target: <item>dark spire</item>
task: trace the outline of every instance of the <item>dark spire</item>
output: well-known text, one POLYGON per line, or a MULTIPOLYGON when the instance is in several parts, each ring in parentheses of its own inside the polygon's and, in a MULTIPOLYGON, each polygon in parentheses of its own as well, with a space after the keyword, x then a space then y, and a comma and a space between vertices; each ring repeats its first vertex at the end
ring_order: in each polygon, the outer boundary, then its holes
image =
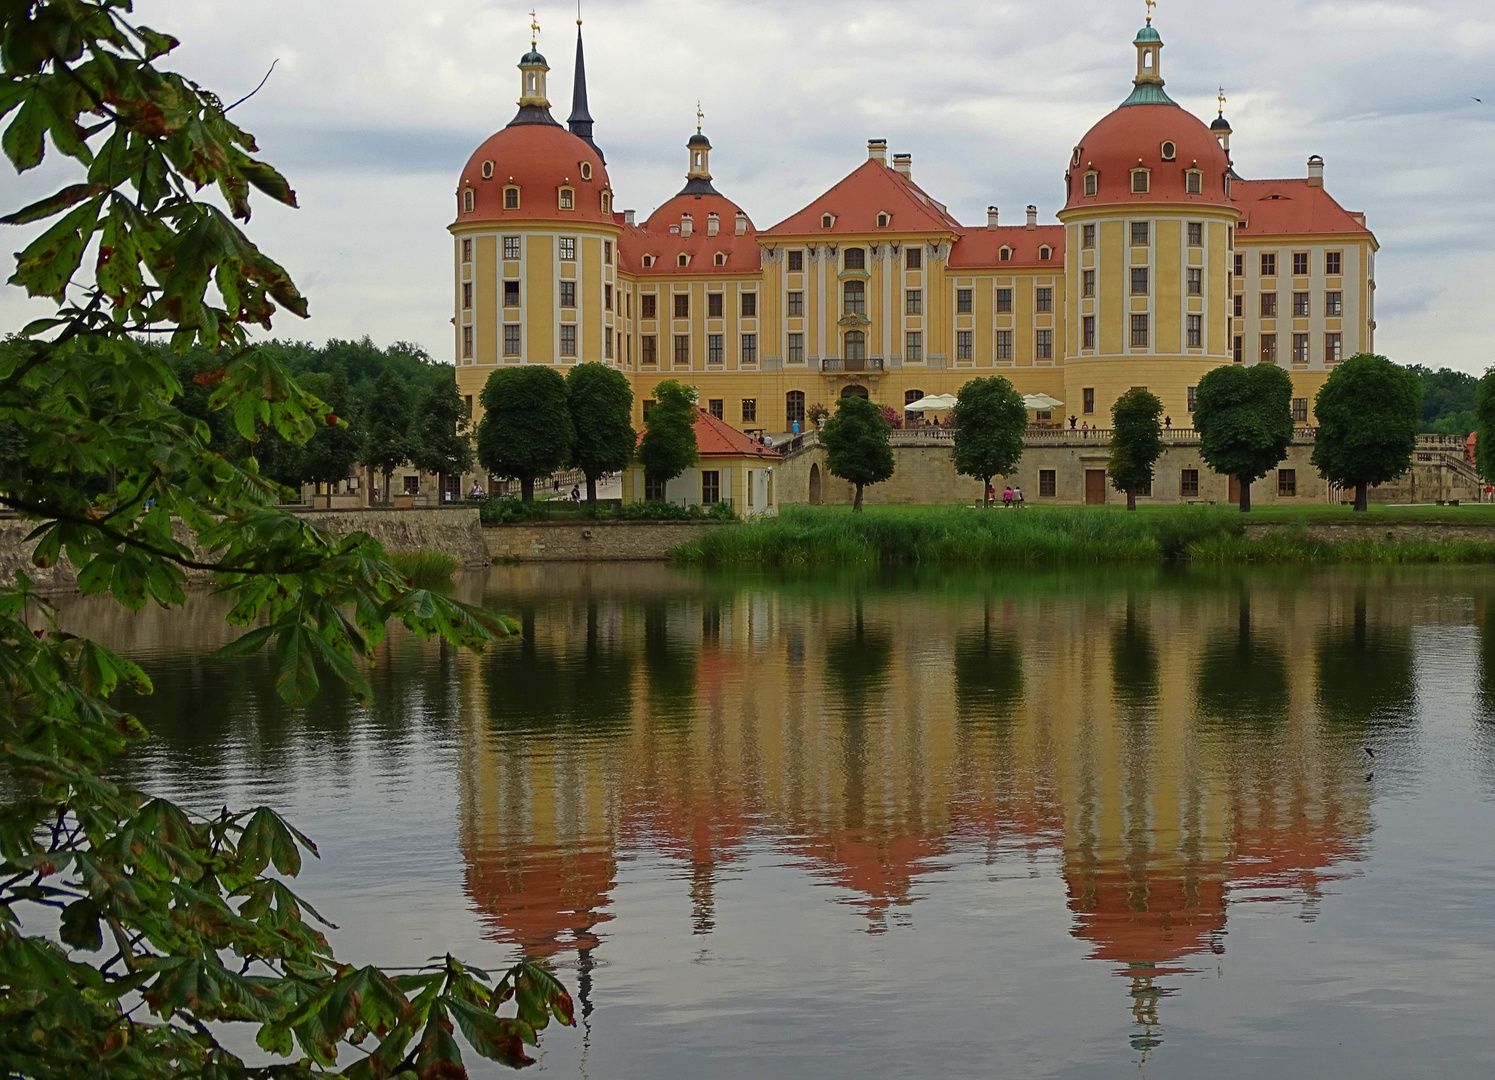
POLYGON ((591 146, 605 162, 605 158, 593 139, 593 122, 588 106, 581 22, 579 17, 577 21, 578 29, 573 96, 573 109, 568 121, 569 130, 591 146))

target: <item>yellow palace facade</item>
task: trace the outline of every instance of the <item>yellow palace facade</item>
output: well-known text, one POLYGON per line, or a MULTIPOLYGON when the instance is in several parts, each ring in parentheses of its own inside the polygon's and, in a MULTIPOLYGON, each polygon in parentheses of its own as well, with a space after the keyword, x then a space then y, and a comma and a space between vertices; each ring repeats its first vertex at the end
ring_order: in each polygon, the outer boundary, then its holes
POLYGON ((656 382, 670 377, 696 387, 703 408, 743 430, 779 433, 805 426, 809 407, 854 394, 897 408, 927 394, 954 393, 969 378, 1002 374, 1023 394, 1045 393, 1066 403, 1062 413, 1094 426, 1108 426, 1111 403, 1130 386, 1144 385, 1160 396, 1174 426, 1187 427, 1199 376, 1222 363, 1276 363, 1293 374, 1297 418, 1311 424, 1311 399, 1337 361, 1373 347, 1375 238, 1362 215, 1343 209, 1324 188, 1322 159, 1311 157, 1303 177, 1249 181, 1237 175, 1230 160, 1230 127, 1222 113, 1208 126, 1168 98, 1161 73, 1162 39, 1149 22, 1135 38, 1136 68, 1131 95, 1080 139, 1062 173, 1065 199, 1056 224, 1041 223, 1033 205, 1018 222, 1004 223, 993 206, 984 225, 964 225, 915 182, 911 158, 871 139, 865 161, 803 209, 766 230, 714 186, 711 143, 699 129, 686 143, 686 186, 643 221, 619 206, 589 114, 581 37, 578 29, 572 113, 564 128, 550 115, 547 60, 533 47, 520 61, 521 95, 515 119, 476 150, 459 179, 453 236, 454 344, 459 388, 473 406, 491 372, 504 365, 604 362, 628 374, 639 424, 656 382))

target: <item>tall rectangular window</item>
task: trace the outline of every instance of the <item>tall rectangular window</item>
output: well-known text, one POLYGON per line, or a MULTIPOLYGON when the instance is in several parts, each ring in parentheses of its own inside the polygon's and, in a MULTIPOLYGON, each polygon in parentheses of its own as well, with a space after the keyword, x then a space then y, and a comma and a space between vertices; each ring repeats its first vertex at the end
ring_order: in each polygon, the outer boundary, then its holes
POLYGON ((1296 497, 1296 469, 1279 469, 1277 473, 1278 477, 1278 497, 1296 497))
POLYGON ((504 298, 503 302, 505 307, 518 307, 520 304, 520 282, 516 281, 504 281, 504 298))
POLYGON ((757 314, 757 294, 754 292, 743 292, 740 297, 741 316, 744 318, 754 318, 757 314))
POLYGON ((969 360, 973 358, 973 331, 957 331, 957 351, 956 358, 960 360, 969 360))
POLYGON ((998 288, 996 294, 996 310, 998 314, 1007 313, 1013 312, 1013 290, 1010 288, 998 288))
POLYGON ((520 257, 520 237, 516 236, 505 236, 503 239, 503 258, 509 261, 518 260, 520 257))
POLYGON ((604 328, 604 359, 614 359, 614 332, 612 328, 604 328))
POLYGON ((923 360, 922 345, 922 333, 917 331, 906 332, 906 339, 904 357, 905 361, 916 362, 923 360))
POLYGON ((1145 221, 1130 222, 1130 237, 1132 246, 1145 246, 1149 243, 1150 229, 1150 223, 1145 221))
POLYGON ((916 315, 922 314, 922 290, 916 289, 906 290, 905 314, 916 315))
POLYGON ((653 335, 643 335, 641 339, 641 347, 640 360, 641 364, 651 366, 657 364, 658 359, 657 350, 657 337, 653 335))
POLYGON ((723 364, 723 334, 709 334, 707 338, 708 348, 707 360, 709 364, 723 364))
POLYGON ((1240 335, 1236 335, 1233 339, 1232 350, 1233 363, 1243 363, 1244 357, 1244 337, 1240 335))
POLYGON ((1197 386, 1188 386, 1186 389, 1186 407, 1188 412, 1192 413, 1196 411, 1197 401, 1197 386))
POLYGON ((786 424, 792 431, 793 425, 798 424, 803 428, 805 421, 805 395, 803 391, 792 390, 786 393, 786 424))
POLYGON ((1305 333, 1293 333, 1292 338, 1292 364, 1307 364, 1309 360, 1309 335, 1305 333))
POLYGON ((723 316, 723 294, 719 293, 708 293, 707 297, 708 305, 708 309, 707 316, 713 318, 719 318, 723 316))
POLYGON ((804 293, 801 291, 792 291, 787 294, 787 314, 792 317, 802 317, 804 314, 804 293))
POLYGON ((1339 291, 1327 291, 1325 295, 1325 317, 1342 317, 1343 311, 1343 294, 1339 291))
POLYGON ((973 291, 970 289, 957 289, 956 297, 957 303, 957 313, 971 313, 973 309, 973 291))
POLYGON ((1244 276, 1244 254, 1237 253, 1233 257, 1233 275, 1238 279, 1244 276))
POLYGON ((576 307, 575 290, 575 283, 571 281, 560 281, 560 306, 565 307, 576 307))
POLYGON ((674 335, 674 363, 678 366, 689 366, 690 360, 689 335, 674 335))
POLYGON ((1337 364, 1342 358, 1342 335, 1338 333, 1327 333, 1325 337, 1325 349, 1324 360, 1325 364, 1337 364))
POLYGON ((514 187, 506 187, 504 191, 504 209, 509 210, 518 209, 520 204, 519 197, 519 190, 514 187))
POLYGON ((469 264, 472 260, 472 240, 469 238, 464 238, 461 242, 461 261, 469 264))
POLYGON ((1096 225, 1092 224, 1086 224, 1082 226, 1082 247, 1086 249, 1093 249, 1096 245, 1096 225))
POLYGON ((1144 348, 1148 346, 1149 340, 1149 320, 1147 314, 1132 314, 1131 319, 1131 346, 1135 348, 1144 348))
POLYGON ((1292 418, 1295 423, 1306 423, 1308 418, 1308 398, 1293 398, 1291 401, 1291 408, 1292 418))
POLYGON ((1013 356, 1013 332, 1009 330, 997 330, 996 355, 997 360, 1011 360, 1013 356))
POLYGON ((564 261, 575 261, 575 248, 576 242, 575 238, 560 238, 560 258, 564 261))
POLYGON ((576 329, 575 325, 561 325, 560 330, 560 352, 563 357, 573 357, 577 355, 576 329))
POLYGON ((787 263, 789 272, 803 272, 803 266, 804 252, 801 250, 792 250, 788 252, 788 261, 787 263))
POLYGON ((1149 193, 1149 173, 1145 170, 1139 169, 1133 171, 1131 175, 1131 189, 1133 193, 1149 193))
POLYGON ((905 250, 905 265, 907 270, 918 270, 922 268, 922 247, 917 245, 910 245, 905 250))
POLYGON ((1277 315, 1277 294, 1273 292, 1265 292, 1260 294, 1259 314, 1263 318, 1275 318, 1277 315))
POLYGON ((843 309, 844 313, 862 315, 866 314, 866 289, 864 281, 854 279, 845 282, 843 289, 844 300, 843 309))
POLYGON ((1149 276, 1149 271, 1147 267, 1132 267, 1130 272, 1131 290, 1132 295, 1144 295, 1148 294, 1149 276))
POLYGON ((1096 270, 1084 270, 1082 273, 1082 295, 1085 297, 1094 297, 1096 294, 1096 270))
POLYGON ((1295 292, 1293 295, 1293 313, 1294 317, 1308 317, 1310 314, 1310 298, 1311 294, 1306 292, 1295 292))
POLYGON ((804 335, 800 333, 790 333, 787 337, 787 362, 793 364, 801 364, 805 362, 804 341, 804 335))
POLYGON ((1094 388, 1082 388, 1082 411, 1086 414, 1094 414, 1095 410, 1095 392, 1094 388))
POLYGON ((1202 173, 1196 170, 1189 170, 1186 174, 1186 194, 1202 194, 1202 173))
POLYGON ((741 399, 741 418, 743 423, 752 423, 756 422, 756 399, 741 399))
POLYGON ((1053 287, 1041 287, 1035 289, 1035 310, 1039 313, 1053 313, 1053 287))
POLYGON ((464 282, 462 285, 462 308, 465 310, 471 309, 473 305, 473 287, 471 282, 464 282))
POLYGON ((604 265, 612 265, 612 255, 613 247, 611 241, 604 241, 604 265))
POLYGON ((711 505, 721 502, 720 470, 702 470, 701 475, 701 504, 706 505, 711 505))
POLYGON ((462 329, 462 354, 464 358, 472 358, 474 354, 474 328, 470 326, 464 326, 462 329))
POLYGON ((1198 268, 1189 268, 1187 271, 1187 290, 1189 295, 1202 295, 1202 269, 1198 268))
POLYGON ((1277 334, 1261 334, 1260 339, 1260 363, 1276 364, 1278 359, 1277 348, 1277 334))
POLYGON ((756 334, 750 333, 741 335, 741 363, 745 365, 756 365, 758 358, 757 346, 758 340, 756 334))
POLYGON ((1293 276, 1306 276, 1310 273, 1309 266, 1309 253, 1305 252, 1294 252, 1292 255, 1293 271, 1293 276))
POLYGON ((1244 317, 1244 294, 1238 293, 1233 296, 1233 317, 1240 318, 1244 317))
POLYGON ((1180 497, 1185 498, 1197 498, 1199 494, 1199 471, 1195 469, 1182 469, 1180 477, 1180 497))
POLYGON ((673 314, 675 318, 689 318, 689 293, 680 293, 673 296, 673 314))
POLYGON ((1326 276, 1339 276, 1342 271, 1342 252, 1327 252, 1325 256, 1325 272, 1326 276))
POLYGON ((645 484, 645 501, 652 502, 661 502, 665 500, 667 482, 661 479, 651 478, 646 475, 645 484))
POLYGON ((708 411, 711 416, 717 419, 724 419, 724 399, 708 399, 708 411))
POLYGON ((1260 256, 1260 272, 1262 277, 1274 277, 1276 274, 1276 253, 1263 253, 1260 256))
POLYGON ((1035 358, 1042 360, 1052 359, 1053 353, 1052 343, 1053 331, 1045 329, 1035 331, 1035 358))
POLYGON ((1055 497, 1057 491, 1056 470, 1039 470, 1039 497, 1055 497))
POLYGON ((610 311, 614 310, 613 291, 613 285, 604 285, 604 304, 605 310, 610 311))
POLYGON ((1094 316, 1084 316, 1082 319, 1082 348, 1096 348, 1096 320, 1094 316))
POLYGON ((1187 347, 1192 348, 1202 348, 1202 316, 1195 314, 1186 315, 1187 347))
POLYGON ((1190 246, 1202 246, 1203 242, 1203 222, 1190 222, 1187 226, 1187 241, 1190 246))
POLYGON ((640 314, 642 319, 655 319, 657 316, 657 296, 653 294, 642 294, 640 297, 640 314))
POLYGON ((521 356, 521 327, 517 325, 504 325, 504 356, 521 356))

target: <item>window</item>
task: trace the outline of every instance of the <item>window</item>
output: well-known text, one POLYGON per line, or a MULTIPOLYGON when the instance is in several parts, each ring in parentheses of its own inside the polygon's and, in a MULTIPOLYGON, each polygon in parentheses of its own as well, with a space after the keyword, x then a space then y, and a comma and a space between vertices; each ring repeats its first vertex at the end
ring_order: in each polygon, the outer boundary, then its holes
POLYGON ((973 331, 956 331, 957 344, 956 359, 961 360, 969 360, 973 358, 973 331))
POLYGON ((1170 141, 1164 141, 1161 145, 1161 159, 1168 162, 1176 159, 1176 146, 1174 142, 1170 141))
MULTIPOLYGON (((922 389, 906 389, 904 398, 906 406, 917 401, 925 395, 922 389)), ((920 414, 911 412, 905 411, 905 423, 911 427, 920 414)))
POLYGON ((1192 413, 1196 411, 1197 401, 1197 386, 1188 386, 1186 392, 1186 402, 1187 412, 1192 413))
POLYGON ((577 355, 576 334, 576 326, 567 324, 560 327, 560 352, 563 357, 573 357, 577 355))
POLYGON ((723 363, 723 334, 709 334, 707 338, 708 350, 707 363, 719 365, 723 363))
POLYGON ((741 307, 741 316, 744 318, 752 318, 757 316, 756 306, 757 294, 753 292, 745 292, 740 295, 741 307))
POLYGON ((1056 477, 1056 470, 1039 470, 1039 497, 1055 497, 1057 492, 1056 477))
POLYGON ((464 282, 462 285, 462 307, 464 310, 471 309, 473 305, 473 287, 471 282, 464 282))
POLYGON ((712 505, 721 502, 720 479, 720 472, 716 470, 702 470, 701 475, 701 504, 706 505, 712 505))
POLYGON ((1130 278, 1131 294, 1136 295, 1146 295, 1149 290, 1149 270, 1145 267, 1131 267, 1130 278))
POLYGON ((1305 252, 1294 252, 1292 255, 1293 275, 1298 276, 1306 276, 1310 273, 1309 264, 1309 253, 1305 252))
POLYGON ((560 258, 565 261, 575 261, 576 242, 575 238, 560 238, 560 258))
POLYGON ((689 293, 679 293, 673 295, 673 313, 675 318, 689 318, 689 293))
POLYGON ((474 328, 470 326, 464 326, 462 329, 462 354, 464 358, 472 358, 474 353, 474 328))
POLYGON ((1276 318, 1278 309, 1277 300, 1277 294, 1273 292, 1260 293, 1259 304, 1259 313, 1262 318, 1276 318))
POLYGON ((1197 170, 1188 170, 1186 173, 1186 193, 1193 195, 1202 194, 1202 173, 1197 170))
POLYGON ((1082 226, 1082 247, 1086 249, 1093 249, 1096 245, 1096 225, 1092 224, 1086 224, 1082 226))
POLYGON ((1336 291, 1330 291, 1325 293, 1325 317, 1341 317, 1343 313, 1343 307, 1342 292, 1336 291))
POLYGON ((788 252, 788 272, 802 272, 804 252, 800 250, 793 250, 788 252))
POLYGON ((1150 231, 1150 222, 1130 222, 1130 238, 1132 246, 1145 246, 1149 243, 1150 231))
POLYGON ((613 293, 613 285, 604 285, 604 309, 611 312, 614 308, 613 293))
POLYGON ((717 419, 724 419, 724 399, 708 399, 708 411, 711 416, 717 419))
POLYGON ((494 162, 490 159, 483 162, 481 168, 481 174, 483 179, 487 180, 493 178, 494 172, 494 162))
POLYGON ((865 333, 858 330, 853 330, 846 333, 844 339, 843 352, 844 358, 848 363, 864 361, 866 356, 865 333))
POLYGON ((461 261, 469 264, 472 260, 472 240, 469 238, 464 238, 461 243, 461 261))
POLYGON ((741 420, 745 423, 752 423, 756 422, 756 399, 741 399, 741 420))
POLYGON ((1202 316, 1195 314, 1186 315, 1187 348, 1202 348, 1202 316))
POLYGON ((517 325, 504 325, 504 356, 521 356, 521 327, 517 325))
POLYGON ((1233 272, 1235 277, 1239 278, 1244 276, 1244 255, 1239 253, 1234 255, 1233 260, 1233 272))
POLYGON ((519 188, 512 186, 504 188, 504 208, 507 210, 517 210, 520 206, 520 193, 519 188))
POLYGON ((865 249, 858 247, 845 248, 843 259, 844 270, 865 270, 865 249))
POLYGON ((624 294, 626 306, 626 313, 627 317, 631 318, 633 314, 633 306, 632 301, 633 297, 631 292, 625 292, 624 294))
POLYGON ((1199 222, 1189 222, 1187 226, 1187 239, 1189 246, 1202 246, 1203 242, 1203 223, 1199 222))
POLYGON ((1010 261, 1011 257, 1011 249, 1007 246, 1004 245, 999 252, 999 261, 1010 261))
POLYGON ((1325 337, 1325 345, 1324 360, 1325 364, 1337 364, 1342 358, 1342 335, 1338 333, 1327 333, 1325 337))
POLYGON ((917 331, 906 332, 904 357, 905 361, 916 362, 923 360, 922 347, 922 333, 917 331))
POLYGON ((708 305, 708 317, 719 318, 723 316, 723 294, 719 293, 708 293, 707 297, 708 305))
POLYGON ((473 395, 465 395, 464 400, 464 418, 468 420, 472 420, 473 410, 473 395))
POLYGON ((957 303, 957 313, 965 313, 967 314, 972 312, 972 301, 973 291, 970 289, 957 289, 956 299, 957 303))
POLYGON ((1082 411, 1086 414, 1094 414, 1095 410, 1095 392, 1094 388, 1082 388, 1082 411))
POLYGON ((680 267, 684 267, 689 266, 690 256, 682 251, 677 257, 677 265, 680 267))
POLYGON ((1306 423, 1308 418, 1308 398, 1293 398, 1291 404, 1292 419, 1296 423, 1306 423))
POLYGON ((1260 362, 1270 364, 1277 364, 1277 336, 1273 334, 1261 334, 1260 339, 1260 362))
POLYGON ((1244 317, 1244 294, 1239 293, 1234 295, 1233 300, 1233 317, 1240 318, 1244 317))
POLYGON ((1000 360, 1011 360, 1013 356, 1013 332, 1009 330, 997 330, 996 358, 1000 360))
POLYGON ((565 307, 576 307, 575 292, 575 283, 572 281, 560 281, 560 306, 565 307))
POLYGON ((612 258, 613 246, 611 241, 604 241, 604 265, 612 265, 612 258))
POLYGON ((804 293, 801 291, 791 291, 788 294, 787 315, 792 316, 803 316, 804 312, 804 293))
POLYGON ((655 319, 657 316, 657 296, 653 294, 644 294, 640 296, 640 308, 641 318, 646 319, 655 319))
POLYGON ((407 495, 415 495, 419 493, 419 475, 407 475, 402 478, 403 482, 403 493, 407 495))
POLYGON ((1098 174, 1094 172, 1087 172, 1084 176, 1084 185, 1083 189, 1085 197, 1095 197, 1098 193, 1098 174))
POLYGON ((1278 478, 1278 497, 1296 497, 1296 469, 1279 469, 1277 474, 1278 478))
POLYGON ((821 225, 823 229, 830 229, 834 223, 834 219, 832 215, 828 214, 823 214, 821 221, 821 225))
POLYGON ((1276 257, 1275 253, 1262 253, 1260 256, 1260 272, 1262 277, 1274 277, 1276 274, 1276 257))
POLYGON ((1180 476, 1180 497, 1185 498, 1197 498, 1199 494, 1199 471, 1195 469, 1182 469, 1180 476))
POLYGON ((800 333, 789 333, 787 344, 787 363, 800 364, 805 362, 804 343, 804 335, 800 333))
POLYGON ((1040 313, 1053 313, 1053 289, 1049 287, 1040 287, 1035 290, 1035 310, 1040 313))
POLYGON ((644 365, 657 365, 657 339, 655 335, 643 335, 641 341, 640 363, 644 365))
POLYGON ((1135 348, 1147 348, 1149 341, 1149 319, 1147 314, 1132 314, 1131 319, 1131 345, 1135 348))
POLYGON ((1132 193, 1148 193, 1150 189, 1149 186, 1149 172, 1144 169, 1132 170, 1131 179, 1131 189, 1132 193))
MULTIPOLYGON (((645 500, 653 502, 665 501, 666 496, 666 480, 651 478, 646 473, 645 486, 645 500)), ((651 401, 645 404, 652 404, 651 401)))
POLYGON ((1052 359, 1052 346, 1053 330, 1037 330, 1035 336, 1035 357, 1040 360, 1052 359))
POLYGON ((757 334, 750 333, 741 335, 741 363, 745 365, 753 365, 757 363, 757 334))
POLYGON ((1082 319, 1082 348, 1096 348, 1096 320, 1094 316, 1084 316, 1082 319))
POLYGON ((917 315, 922 314, 922 290, 914 289, 906 291, 905 313, 911 315, 917 315))
POLYGON ((574 192, 569 188, 562 188, 559 193, 559 208, 562 210, 570 210, 574 209, 574 192))
POLYGON ((1082 273, 1082 295, 1086 297, 1094 297, 1096 294, 1096 271, 1092 270, 1084 270, 1082 273))
POLYGON ((613 341, 613 328, 605 328, 604 333, 604 359, 612 359, 614 356, 613 341))
POLYGON ((1325 272, 1326 276, 1339 276, 1342 271, 1342 252, 1327 252, 1325 256, 1325 272))
POLYGON ((1233 337, 1232 354, 1233 363, 1243 363, 1244 357, 1244 340, 1243 336, 1237 335, 1233 337))
POLYGON ((866 313, 865 290, 865 282, 858 280, 846 281, 844 288, 844 313, 861 315, 866 313))
POLYGON ((909 246, 905 252, 905 261, 906 269, 913 270, 917 270, 922 268, 922 247, 916 246, 909 246))
POLYGON ((786 393, 786 423, 792 431, 793 425, 798 424, 803 428, 805 421, 805 396, 803 391, 792 390, 786 393))
POLYGON ((886 228, 890 223, 890 216, 885 212, 879 212, 876 219, 876 224, 878 228, 886 228))
POLYGON ((689 335, 674 335, 674 364, 688 366, 690 361, 689 335))
POLYGON ((1295 292, 1293 295, 1293 315, 1296 317, 1308 317, 1310 314, 1310 294, 1306 292, 1295 292))
POLYGON ((1011 313, 1013 310, 1013 290, 1010 288, 999 288, 997 291, 996 309, 997 313, 1011 313))
POLYGON ((655 256, 651 254, 646 254, 642 256, 641 263, 644 268, 650 268, 654 266, 656 261, 655 256))
POLYGON ((463 208, 464 212, 470 213, 474 211, 475 201, 474 193, 471 188, 463 190, 463 208))

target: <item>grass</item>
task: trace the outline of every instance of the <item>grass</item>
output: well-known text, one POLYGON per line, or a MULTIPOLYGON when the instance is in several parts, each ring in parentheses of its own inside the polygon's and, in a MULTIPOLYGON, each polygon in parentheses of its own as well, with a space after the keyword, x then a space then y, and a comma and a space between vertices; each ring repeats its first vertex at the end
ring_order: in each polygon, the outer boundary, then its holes
POLYGON ((600 500, 595 506, 587 502, 574 503, 569 500, 524 502, 516 499, 496 498, 486 501, 480 508, 480 519, 483 525, 505 525, 535 522, 573 522, 587 520, 662 521, 730 521, 735 519, 731 505, 723 502, 709 506, 682 506, 662 501, 623 503, 619 500, 600 500))
MULTIPOLYGON (((1330 544, 1309 539, 1307 526, 1328 521, 1367 520, 1345 508, 1327 506, 1272 508, 1243 515, 1231 506, 1153 507, 1133 514, 1116 507, 1031 507, 1020 511, 958 507, 876 507, 858 516, 843 508, 785 507, 777 517, 719 531, 677 547, 671 556, 681 563, 719 567, 935 566, 939 567, 1131 565, 1186 562, 1232 565, 1256 563, 1302 564, 1495 563, 1495 544, 1469 541, 1440 542, 1351 540, 1330 544), (1246 524, 1277 525, 1255 540, 1243 535, 1246 524)), ((1377 508, 1375 524, 1458 521, 1495 524, 1495 507, 1425 508, 1377 508)))
POLYGON ((460 564, 457 558, 446 552, 426 549, 417 549, 410 551, 391 553, 388 558, 389 565, 417 586, 439 585, 450 581, 460 564))

